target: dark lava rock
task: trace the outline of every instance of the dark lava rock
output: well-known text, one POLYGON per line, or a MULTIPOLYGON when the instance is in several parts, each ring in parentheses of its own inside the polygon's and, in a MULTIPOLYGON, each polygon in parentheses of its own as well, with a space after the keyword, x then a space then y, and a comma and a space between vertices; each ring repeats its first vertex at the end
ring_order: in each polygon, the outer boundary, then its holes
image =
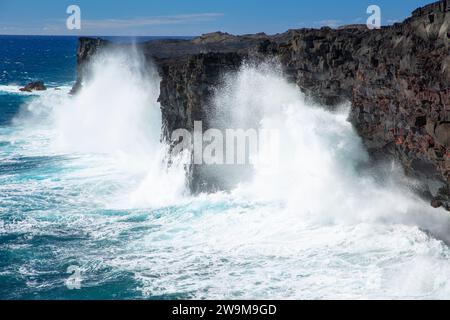
POLYGON ((442 207, 443 203, 438 199, 433 199, 431 202, 431 206, 434 208, 438 208, 442 207))
MULTIPOLYGON (((275 57, 281 64, 288 79, 294 83, 309 97, 331 108, 344 101, 351 101, 350 120, 371 153, 395 158, 403 164, 408 174, 422 180, 432 197, 439 197, 445 208, 450 207, 450 147, 449 143, 450 125, 450 8, 448 0, 442 0, 415 10, 410 18, 401 23, 371 31, 360 24, 336 29, 327 28, 290 30, 284 33, 271 36, 263 34, 236 36, 219 32, 204 35, 192 40, 160 40, 139 44, 147 59, 157 65, 161 77, 160 98, 163 120, 163 138, 168 140, 173 130, 180 128, 192 129, 194 120, 203 120, 204 130, 208 129, 208 114, 211 110, 210 99, 225 73, 238 70, 244 60, 260 60, 275 57)), ((97 50, 110 45, 108 40, 81 38, 78 49, 78 79, 73 91, 80 89, 85 71, 84 67, 97 50)), ((193 167, 190 182, 192 191, 209 190, 208 176, 201 173, 201 168, 193 167)))
POLYGON ((47 90, 46 86, 45 86, 43 81, 38 81, 29 83, 24 87, 19 89, 20 91, 25 92, 39 91, 43 91, 47 90))

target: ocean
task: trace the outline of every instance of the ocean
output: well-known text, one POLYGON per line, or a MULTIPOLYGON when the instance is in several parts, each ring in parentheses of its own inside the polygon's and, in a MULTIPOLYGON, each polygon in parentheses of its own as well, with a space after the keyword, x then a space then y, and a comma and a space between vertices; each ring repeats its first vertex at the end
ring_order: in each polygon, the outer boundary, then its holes
POLYGON ((167 167, 167 147, 161 141, 161 113, 158 99, 160 78, 154 67, 146 65, 138 51, 110 52, 100 55, 91 67, 92 77, 79 94, 71 97, 68 93, 75 80, 77 37, 0 36, 0 299, 381 299, 450 299, 450 217, 444 210, 434 209, 413 192, 415 181, 405 177, 400 166, 394 163, 386 163, 376 168, 368 168, 368 155, 348 120, 349 105, 332 112, 308 102, 296 87, 288 82, 279 68, 271 63, 244 66, 237 74, 230 74, 222 87, 217 88, 214 103, 240 121, 261 115, 260 127, 277 128, 281 136, 279 164, 276 173, 256 168, 250 178, 244 178, 232 191, 192 196, 187 190, 183 159, 167 167), (21 93, 19 88, 33 80, 43 80, 48 87, 45 92, 21 93))

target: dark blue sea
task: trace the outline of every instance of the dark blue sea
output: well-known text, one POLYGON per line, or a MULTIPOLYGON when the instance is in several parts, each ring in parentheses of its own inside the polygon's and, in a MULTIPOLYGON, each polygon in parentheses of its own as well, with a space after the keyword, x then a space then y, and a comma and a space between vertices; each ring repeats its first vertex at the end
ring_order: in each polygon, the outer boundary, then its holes
MULTIPOLYGON (((348 120, 348 105, 334 112, 308 102, 297 88, 286 80, 280 68, 272 62, 244 65, 239 72, 227 75, 211 101, 238 123, 254 119, 255 115, 262 115, 260 128, 277 129, 281 138, 275 172, 256 165, 252 178, 243 178, 233 190, 193 196, 187 191, 186 171, 189 155, 181 155, 167 163, 167 147, 161 141, 161 107, 158 102, 160 78, 156 69, 135 50, 113 50, 99 54, 89 67, 91 76, 77 95, 68 95, 76 76, 76 51, 78 38, 72 37, 0 36, 0 299, 352 299, 406 299, 450 298, 450 250, 447 245, 450 220, 446 212, 433 209, 400 181, 406 181, 400 167, 393 164, 385 167, 383 180, 361 171, 368 159, 366 150, 348 120), (48 90, 29 93, 19 91, 20 87, 37 80, 45 81, 48 90)), ((116 41, 134 41, 122 38, 116 41)))

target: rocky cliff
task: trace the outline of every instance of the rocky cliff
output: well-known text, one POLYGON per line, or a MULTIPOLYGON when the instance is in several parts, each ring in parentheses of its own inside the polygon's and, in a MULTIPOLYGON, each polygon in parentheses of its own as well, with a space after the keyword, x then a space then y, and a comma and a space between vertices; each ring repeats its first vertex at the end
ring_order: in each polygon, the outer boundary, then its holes
MULTIPOLYGON (((157 64, 162 81, 160 97, 163 119, 163 138, 167 139, 173 130, 179 128, 192 129, 194 120, 204 120, 204 130, 208 127, 208 114, 211 110, 210 98, 225 73, 238 70, 244 60, 275 57, 281 62, 286 76, 311 98, 331 107, 343 101, 350 101, 352 105, 350 120, 375 158, 395 157, 404 165, 408 173, 424 181, 433 206, 450 207, 450 58, 449 44, 450 36, 450 1, 443 0, 418 9, 405 22, 375 30, 369 30, 364 26, 355 25, 334 29, 328 28, 291 30, 285 33, 271 36, 263 34, 236 36, 218 32, 190 40, 153 41, 139 45, 148 59, 157 64)), ((85 72, 85 66, 98 49, 112 44, 104 40, 81 38, 78 50, 78 79, 73 92, 80 88, 85 72)), ((195 191, 209 188, 210 180, 200 167, 192 167, 191 189, 195 191)))

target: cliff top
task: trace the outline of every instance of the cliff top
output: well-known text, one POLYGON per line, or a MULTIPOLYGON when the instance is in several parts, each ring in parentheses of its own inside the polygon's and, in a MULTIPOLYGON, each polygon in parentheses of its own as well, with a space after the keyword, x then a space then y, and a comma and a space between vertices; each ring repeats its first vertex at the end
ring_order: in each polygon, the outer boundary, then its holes
MULTIPOLYGON (((352 35, 361 36, 369 32, 374 32, 374 30, 370 30, 364 25, 345 25, 335 29, 324 27, 320 29, 291 29, 284 33, 269 35, 262 33, 242 35, 234 35, 219 31, 202 35, 191 40, 155 40, 139 44, 144 53, 154 59, 159 61, 168 59, 172 61, 195 54, 213 52, 242 52, 257 48, 262 45, 269 46, 269 42, 279 44, 286 43, 296 36, 308 36, 310 33, 316 36, 326 35, 332 32, 339 36, 343 36, 352 35)), ((384 30, 398 27, 416 20, 421 21, 421 19, 430 19, 430 13, 441 14, 450 11, 450 0, 442 0, 414 10, 411 17, 406 19, 404 22, 381 28, 384 30)), ((83 57, 88 56, 93 46, 100 46, 109 42, 105 40, 88 38, 80 38, 79 57, 83 57)))
POLYGON ((426 15, 433 13, 443 12, 447 12, 450 11, 450 0, 441 0, 424 6, 417 9, 412 12, 412 17, 418 17, 426 15))

